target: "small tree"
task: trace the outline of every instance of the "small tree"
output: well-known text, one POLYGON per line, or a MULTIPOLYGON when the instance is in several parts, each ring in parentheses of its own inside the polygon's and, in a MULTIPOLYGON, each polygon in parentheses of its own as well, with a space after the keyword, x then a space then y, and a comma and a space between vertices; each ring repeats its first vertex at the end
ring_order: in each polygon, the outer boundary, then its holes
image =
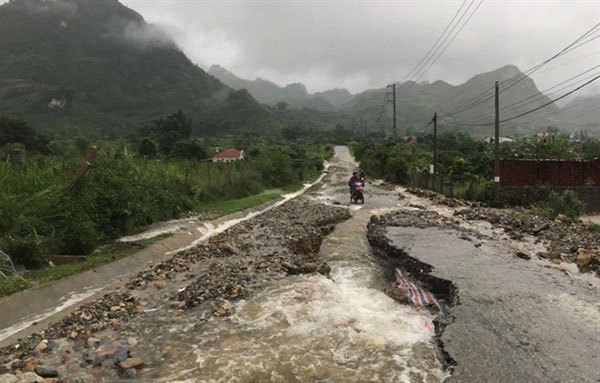
POLYGON ((152 157, 156 156, 157 152, 157 146, 155 142, 146 137, 141 142, 138 148, 138 154, 142 157, 152 157))
POLYGON ((181 141, 176 143, 172 151, 171 155, 176 157, 189 158, 199 159, 200 160, 208 158, 207 152, 203 145, 199 142, 195 140, 189 140, 185 141, 181 141))
POLYGON ((192 122, 190 118, 187 118, 183 111, 180 108, 177 112, 164 118, 162 118, 153 121, 153 125, 151 128, 153 135, 157 137, 159 144, 159 149, 162 154, 170 154, 177 142, 184 140, 189 139, 192 129, 192 122))

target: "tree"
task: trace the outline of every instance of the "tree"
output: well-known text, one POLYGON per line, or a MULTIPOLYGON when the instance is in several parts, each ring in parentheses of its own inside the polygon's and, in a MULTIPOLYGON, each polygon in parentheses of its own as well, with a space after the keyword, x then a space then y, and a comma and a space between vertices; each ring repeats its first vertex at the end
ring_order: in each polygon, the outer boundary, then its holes
POLYGON ((157 152, 157 146, 155 142, 154 142, 150 139, 146 137, 141 142, 138 148, 138 154, 143 157, 152 157, 156 156, 157 152))
POLYGON ((20 119, 3 116, 0 119, 0 146, 3 146, 9 143, 22 143, 28 151, 44 153, 48 153, 48 141, 45 136, 37 133, 24 121, 20 119))
POLYGON ((184 140, 189 139, 192 131, 192 123, 191 118, 188 118, 180 108, 177 112, 164 118, 154 120, 151 129, 153 136, 157 137, 160 152, 164 154, 170 154, 174 148, 177 142, 184 140))
POLYGON ((284 101, 280 101, 282 102, 279 102, 275 105, 276 109, 280 111, 284 111, 288 108, 289 104, 286 102, 284 101))
POLYGON ((209 158, 206 150, 202 144, 196 140, 188 140, 186 141, 180 141, 176 143, 171 153, 171 155, 175 157, 200 159, 199 160, 209 158))

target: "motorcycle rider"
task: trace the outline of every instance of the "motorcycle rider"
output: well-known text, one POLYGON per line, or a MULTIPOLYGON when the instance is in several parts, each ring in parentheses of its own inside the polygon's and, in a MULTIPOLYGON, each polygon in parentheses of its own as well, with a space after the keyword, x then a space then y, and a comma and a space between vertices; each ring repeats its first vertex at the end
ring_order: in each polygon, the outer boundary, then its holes
POLYGON ((366 178, 367 178, 366 174, 361 168, 359 175, 359 177, 364 188, 366 182, 366 178))
POLYGON ((348 184, 350 188, 350 194, 353 195, 355 191, 356 185, 356 183, 362 183, 362 182, 361 178, 358 177, 358 173, 357 172, 353 172, 352 176, 349 181, 348 184))

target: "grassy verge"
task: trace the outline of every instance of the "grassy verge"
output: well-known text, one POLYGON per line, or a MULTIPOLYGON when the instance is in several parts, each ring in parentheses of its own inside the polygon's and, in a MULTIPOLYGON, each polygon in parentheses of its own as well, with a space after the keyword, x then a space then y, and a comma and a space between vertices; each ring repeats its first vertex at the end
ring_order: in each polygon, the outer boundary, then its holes
POLYGON ((26 273, 19 277, 11 277, 7 276, 0 279, 0 297, 9 295, 31 288, 38 286, 98 267, 102 265, 125 257, 133 254, 139 250, 140 246, 135 246, 99 254, 88 257, 85 261, 61 265, 31 272, 26 273))
POLYGON ((207 212, 209 217, 218 217, 230 214, 265 203, 280 197, 283 193, 274 192, 270 193, 263 193, 238 199, 223 201, 202 204, 201 212, 207 212))
MULTIPOLYGON (((107 246, 106 250, 89 256, 85 261, 62 265, 26 273, 17 277, 0 274, 0 297, 7 296, 31 288, 35 287, 95 268, 131 255, 150 245, 168 236, 168 235, 130 244, 123 244, 117 243, 107 246)), ((214 218, 230 214, 268 202, 278 198, 285 194, 299 190, 303 184, 294 184, 278 189, 273 189, 254 195, 242 198, 201 204, 198 210, 199 214, 206 213, 208 217, 214 218)), ((320 174, 315 173, 309 176, 309 182, 314 182, 320 174)))

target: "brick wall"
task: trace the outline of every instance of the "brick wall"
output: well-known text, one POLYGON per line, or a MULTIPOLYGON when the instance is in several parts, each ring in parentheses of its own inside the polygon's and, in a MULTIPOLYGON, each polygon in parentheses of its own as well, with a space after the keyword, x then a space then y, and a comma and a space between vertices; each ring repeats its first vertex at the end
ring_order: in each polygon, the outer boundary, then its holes
POLYGON ((600 188, 600 159, 596 159, 591 161, 569 161, 547 160, 522 160, 502 159, 500 165, 500 186, 525 187, 535 186, 558 187, 579 187, 590 184, 596 187, 600 188))

